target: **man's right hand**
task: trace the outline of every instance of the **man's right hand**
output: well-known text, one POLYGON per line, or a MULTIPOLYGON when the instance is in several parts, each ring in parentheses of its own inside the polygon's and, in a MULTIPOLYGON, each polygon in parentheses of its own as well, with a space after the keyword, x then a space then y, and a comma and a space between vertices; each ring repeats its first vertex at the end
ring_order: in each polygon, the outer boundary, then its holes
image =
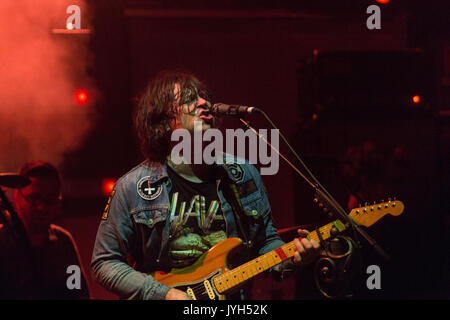
POLYGON ((184 292, 180 290, 173 288, 171 288, 167 293, 165 297, 165 300, 190 300, 190 297, 184 292))

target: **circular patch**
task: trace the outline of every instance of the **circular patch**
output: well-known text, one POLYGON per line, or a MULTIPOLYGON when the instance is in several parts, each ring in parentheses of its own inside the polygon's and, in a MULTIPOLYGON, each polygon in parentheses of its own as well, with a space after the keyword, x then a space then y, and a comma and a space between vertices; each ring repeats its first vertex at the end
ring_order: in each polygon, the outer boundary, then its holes
POLYGON ((227 169, 228 167, 229 171, 237 183, 243 180, 244 176, 244 171, 240 165, 233 163, 231 164, 227 164, 227 169))
POLYGON ((141 198, 145 199, 146 200, 153 200, 160 196, 160 195, 162 191, 162 187, 159 183, 158 185, 154 184, 151 185, 149 181, 151 177, 148 176, 141 178, 137 184, 137 191, 141 198))

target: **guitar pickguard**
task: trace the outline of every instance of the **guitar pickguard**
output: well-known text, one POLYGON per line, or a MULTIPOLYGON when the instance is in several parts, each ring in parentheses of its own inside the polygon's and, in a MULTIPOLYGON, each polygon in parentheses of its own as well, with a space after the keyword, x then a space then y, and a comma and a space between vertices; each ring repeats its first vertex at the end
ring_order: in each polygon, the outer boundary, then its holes
POLYGON ((194 300, 224 300, 225 296, 219 294, 212 283, 212 279, 223 272, 220 269, 215 271, 206 277, 192 282, 186 283, 177 284, 174 288, 181 290, 185 292, 194 300))

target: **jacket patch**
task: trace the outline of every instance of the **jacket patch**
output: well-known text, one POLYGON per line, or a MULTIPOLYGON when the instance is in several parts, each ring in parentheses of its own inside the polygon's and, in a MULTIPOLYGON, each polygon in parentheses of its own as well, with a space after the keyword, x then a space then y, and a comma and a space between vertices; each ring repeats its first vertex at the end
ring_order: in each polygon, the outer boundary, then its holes
POLYGON ((235 181, 236 182, 240 182, 243 180, 245 173, 244 169, 240 165, 235 163, 230 163, 232 164, 226 164, 226 166, 228 170, 231 174, 235 181))
POLYGON ((140 197, 146 200, 153 200, 157 198, 161 195, 162 191, 162 188, 161 184, 150 184, 149 180, 150 178, 151 177, 147 176, 140 179, 137 184, 137 191, 140 197))
POLYGON ((108 218, 108 215, 111 201, 115 193, 115 190, 113 189, 109 197, 105 208, 102 216, 102 219, 105 220, 108 218))

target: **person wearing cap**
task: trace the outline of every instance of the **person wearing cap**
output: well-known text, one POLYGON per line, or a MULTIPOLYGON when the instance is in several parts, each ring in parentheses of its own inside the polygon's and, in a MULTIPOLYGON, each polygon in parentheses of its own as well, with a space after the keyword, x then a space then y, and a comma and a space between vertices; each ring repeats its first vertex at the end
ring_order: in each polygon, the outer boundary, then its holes
MULTIPOLYGON (((25 187, 17 189, 14 193, 14 203, 17 214, 21 221, 25 231, 26 245, 15 246, 10 243, 4 251, 10 256, 2 259, 4 265, 2 278, 9 278, 8 291, 4 285, 2 293, 3 298, 12 299, 31 299, 35 300, 46 299, 89 299, 89 291, 85 275, 82 266, 77 246, 70 232, 54 223, 60 216, 62 210, 61 180, 58 171, 52 164, 40 161, 34 161, 25 164, 20 170, 19 174, 27 178, 32 182, 25 187)), ((5 243, 0 243, 0 246, 5 246, 5 243)))

